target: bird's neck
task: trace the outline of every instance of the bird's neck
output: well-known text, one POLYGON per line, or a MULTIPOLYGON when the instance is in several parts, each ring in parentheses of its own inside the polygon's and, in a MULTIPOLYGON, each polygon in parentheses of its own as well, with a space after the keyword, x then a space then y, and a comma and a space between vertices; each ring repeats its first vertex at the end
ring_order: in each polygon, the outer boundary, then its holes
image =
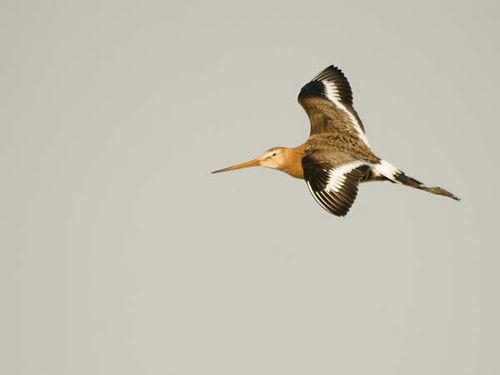
POLYGON ((280 170, 295 178, 303 179, 302 159, 304 155, 305 149, 304 145, 293 148, 287 148, 285 152, 284 164, 280 166, 279 169, 280 170))

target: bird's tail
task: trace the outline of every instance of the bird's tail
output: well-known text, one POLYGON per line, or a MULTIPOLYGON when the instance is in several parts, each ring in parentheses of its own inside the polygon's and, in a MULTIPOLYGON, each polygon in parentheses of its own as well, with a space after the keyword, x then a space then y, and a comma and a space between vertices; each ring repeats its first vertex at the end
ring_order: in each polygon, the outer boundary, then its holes
POLYGON ((385 161, 383 160, 379 163, 374 166, 375 173, 384 177, 392 182, 401 184, 421 190, 434 194, 439 195, 445 196, 455 200, 460 201, 460 198, 459 198, 450 192, 440 187, 429 187, 425 185, 419 181, 407 175, 402 171, 385 161))

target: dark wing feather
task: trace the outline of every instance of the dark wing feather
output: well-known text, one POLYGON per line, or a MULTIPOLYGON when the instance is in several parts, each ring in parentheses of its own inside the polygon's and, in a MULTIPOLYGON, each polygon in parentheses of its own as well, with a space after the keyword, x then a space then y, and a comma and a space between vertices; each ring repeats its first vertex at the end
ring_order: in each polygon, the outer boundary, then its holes
POLYGON ((365 162, 357 160, 346 154, 337 154, 334 160, 330 158, 326 157, 325 153, 317 152, 305 156, 302 160, 302 164, 304 172, 304 177, 311 192, 316 201, 327 211, 337 216, 345 216, 348 212, 354 201, 357 195, 358 189, 358 185, 370 168, 369 164, 365 162))
POLYGON ((346 132, 361 139, 368 145, 362 122, 353 107, 353 99, 351 87, 347 79, 340 69, 334 66, 330 66, 321 72, 310 82, 303 87, 300 92, 298 98, 299 102, 306 112, 310 120, 311 126, 311 135, 332 132, 346 132))
POLYGON ((353 103, 353 96, 350 84, 342 71, 338 68, 332 65, 331 65, 318 74, 316 77, 314 77, 312 82, 330 82, 334 83, 335 87, 335 97, 344 104, 352 107, 353 103))

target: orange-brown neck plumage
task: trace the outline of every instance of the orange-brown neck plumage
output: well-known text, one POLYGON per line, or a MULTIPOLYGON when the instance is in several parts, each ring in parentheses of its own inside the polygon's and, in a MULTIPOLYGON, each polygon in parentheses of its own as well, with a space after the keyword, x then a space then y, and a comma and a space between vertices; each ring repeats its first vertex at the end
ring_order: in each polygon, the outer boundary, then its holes
POLYGON ((287 148, 284 150, 284 154, 283 163, 277 168, 280 170, 295 178, 303 179, 302 159, 304 155, 305 149, 303 145, 293 148, 287 148))

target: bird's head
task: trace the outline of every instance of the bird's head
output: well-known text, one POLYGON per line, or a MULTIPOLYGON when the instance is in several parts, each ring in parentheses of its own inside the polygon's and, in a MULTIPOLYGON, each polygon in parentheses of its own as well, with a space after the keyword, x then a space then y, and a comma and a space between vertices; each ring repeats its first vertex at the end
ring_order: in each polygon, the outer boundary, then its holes
POLYGON ((282 169, 285 163, 286 154, 287 148, 283 147, 275 147, 268 150, 261 155, 255 159, 228 167, 212 172, 213 173, 217 173, 234 170, 246 168, 250 167, 261 166, 274 169, 282 169))

